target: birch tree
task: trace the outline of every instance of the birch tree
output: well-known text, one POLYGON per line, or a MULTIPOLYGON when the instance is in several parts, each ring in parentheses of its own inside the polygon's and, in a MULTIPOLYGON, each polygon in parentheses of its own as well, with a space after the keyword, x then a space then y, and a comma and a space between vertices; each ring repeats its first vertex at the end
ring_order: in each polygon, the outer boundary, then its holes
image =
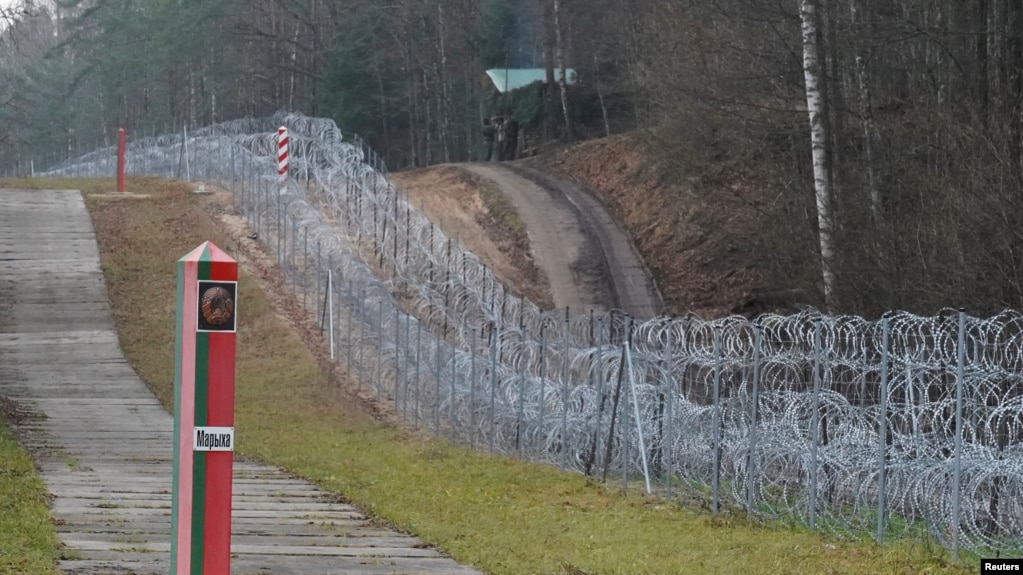
POLYGON ((564 40, 564 35, 562 29, 562 22, 560 0, 553 0, 553 24, 555 32, 555 60, 559 70, 558 81, 558 87, 565 129, 564 135, 566 140, 570 141, 574 139, 574 135, 569 108, 567 88, 564 40))
POLYGON ((806 101, 811 133, 811 149, 818 227, 820 266, 821 264, 825 305, 830 308, 834 304, 833 290, 834 278, 833 273, 831 195, 831 167, 829 163, 827 146, 830 139, 828 131, 826 101, 823 97, 826 80, 821 69, 820 46, 819 5, 817 0, 801 0, 800 13, 802 36, 803 64, 806 101))

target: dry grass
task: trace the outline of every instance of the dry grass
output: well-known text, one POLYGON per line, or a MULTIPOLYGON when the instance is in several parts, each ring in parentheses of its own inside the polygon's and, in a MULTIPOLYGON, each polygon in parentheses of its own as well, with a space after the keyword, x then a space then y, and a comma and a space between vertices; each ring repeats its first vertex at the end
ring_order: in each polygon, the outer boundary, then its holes
MULTIPOLYGON (((581 476, 501 457, 476 454, 463 448, 382 425, 358 409, 359 402, 325 384, 317 362, 294 330, 280 320, 250 276, 241 273, 236 425, 239 452, 283 467, 345 497, 368 512, 443 548, 457 559, 494 574, 610 574, 737 573, 761 574, 844 573, 863 574, 974 573, 974 565, 950 564, 945 551, 931 544, 907 541, 881 548, 867 541, 841 542, 781 526, 761 526, 737 517, 716 518, 659 500, 587 484, 581 476)), ((130 361, 167 406, 173 384, 174 261, 207 238, 230 252, 232 241, 214 228, 199 199, 182 185, 152 180, 142 186, 154 199, 142 202, 88 201, 102 249, 103 265, 123 347, 130 361)), ((76 187, 90 187, 91 182, 66 182, 76 187)))
POLYGON ((754 204, 758 188, 738 185, 736 174, 718 172, 721 168, 699 165, 674 166, 672 170, 658 169, 636 133, 591 140, 528 161, 540 171, 564 175, 590 190, 632 239, 638 252, 655 279, 669 314, 677 316, 693 313, 705 318, 722 317, 740 309, 765 288, 765 259, 761 246, 764 238, 757 235, 758 207, 754 204))

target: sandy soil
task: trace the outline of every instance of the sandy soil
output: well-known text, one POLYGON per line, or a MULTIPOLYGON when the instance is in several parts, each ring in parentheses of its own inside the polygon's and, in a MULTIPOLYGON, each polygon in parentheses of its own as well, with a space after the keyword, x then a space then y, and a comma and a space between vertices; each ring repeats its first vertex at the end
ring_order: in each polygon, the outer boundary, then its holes
POLYGON ((554 304, 558 308, 568 307, 578 311, 590 309, 603 310, 613 306, 614 302, 598 288, 602 283, 598 277, 579 263, 592 255, 585 252, 590 243, 576 214, 564 197, 549 193, 546 189, 502 166, 481 163, 464 166, 471 172, 496 183, 514 207, 528 231, 530 252, 549 280, 554 304))
POLYGON ((391 177, 434 222, 441 222, 446 233, 456 236, 494 270, 503 282, 546 308, 570 308, 576 311, 622 309, 638 317, 652 317, 661 311, 660 297, 638 254, 627 237, 597 201, 576 185, 515 163, 478 163, 442 166, 395 174, 391 177), (485 219, 487 207, 480 197, 480 186, 495 186, 506 199, 527 231, 528 260, 517 259, 522 246, 509 245, 502 232, 485 219), (540 274, 530 269, 534 263, 540 274))
POLYGON ((514 293, 525 296, 543 307, 551 307, 553 303, 548 275, 543 273, 530 253, 523 251, 518 241, 496 223, 481 197, 481 186, 486 184, 456 165, 443 165, 425 169, 389 174, 389 178, 398 188, 407 192, 410 202, 443 230, 445 234, 459 241, 491 268, 497 278, 514 293))
MULTIPOLYGON (((585 238, 580 255, 573 267, 577 283, 583 283, 617 308, 636 318, 647 319, 663 314, 662 299, 651 274, 629 236, 617 223, 591 191, 576 183, 527 163, 517 162, 502 165, 507 169, 537 185, 546 194, 536 199, 544 211, 554 203, 569 203, 585 238)), ((514 188, 509 188, 508 193, 514 193, 514 188)))

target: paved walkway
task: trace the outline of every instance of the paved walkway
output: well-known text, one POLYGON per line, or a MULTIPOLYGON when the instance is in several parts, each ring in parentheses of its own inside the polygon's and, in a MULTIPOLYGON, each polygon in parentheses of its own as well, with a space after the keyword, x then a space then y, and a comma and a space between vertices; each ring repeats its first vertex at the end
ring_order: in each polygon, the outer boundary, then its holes
MULTIPOLYGON (((26 419, 19 430, 36 459, 53 498, 52 509, 64 547, 61 569, 73 574, 128 573, 165 575, 169 569, 171 494, 172 420, 125 361, 118 345, 100 268, 98 251, 90 220, 79 192, 0 190, 0 393, 43 416, 26 419)), ((424 545, 417 538, 379 527, 351 506, 333 502, 336 498, 278 470, 246 461, 235 461, 232 573, 291 574, 424 574, 479 575, 478 571, 460 565, 424 545)))

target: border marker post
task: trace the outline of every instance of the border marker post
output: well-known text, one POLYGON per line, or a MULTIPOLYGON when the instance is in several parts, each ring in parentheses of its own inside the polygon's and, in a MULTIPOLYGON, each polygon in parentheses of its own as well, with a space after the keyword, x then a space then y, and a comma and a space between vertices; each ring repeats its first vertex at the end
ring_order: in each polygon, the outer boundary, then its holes
POLYGON ((278 148, 278 173, 279 179, 282 185, 287 181, 289 170, 289 138, 287 128, 282 125, 278 130, 278 138, 277 142, 278 148))
POLYGON ((230 575, 231 516, 234 432, 234 406, 237 281, 237 262, 211 242, 206 242, 178 260, 174 414, 174 451, 171 546, 171 575, 230 575))

